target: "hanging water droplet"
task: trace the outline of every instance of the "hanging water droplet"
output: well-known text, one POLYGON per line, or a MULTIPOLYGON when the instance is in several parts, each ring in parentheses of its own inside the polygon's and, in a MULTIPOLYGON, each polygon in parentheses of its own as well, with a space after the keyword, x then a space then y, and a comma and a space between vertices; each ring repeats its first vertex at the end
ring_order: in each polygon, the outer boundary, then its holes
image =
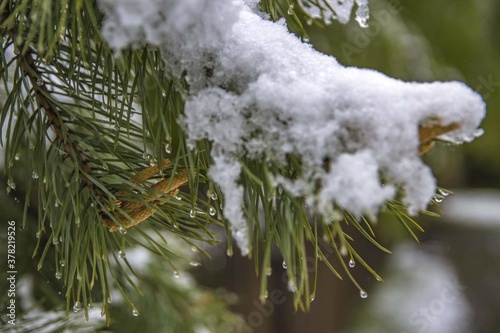
POLYGON ((152 157, 150 157, 149 161, 149 165, 152 167, 156 165, 157 165, 157 161, 156 158, 152 157))
POLYGON ((89 205, 93 208, 95 206, 93 202, 89 205))
POLYGON ((434 200, 436 203, 441 203, 443 200, 441 197, 436 196, 435 195, 434 200))
POLYGON ((226 252, 227 256, 231 257, 233 256, 233 252, 232 248, 228 248, 226 252))
POLYGON ((62 278, 62 273, 60 272, 56 272, 55 276, 58 280, 62 278))
POLYGON ((282 267, 285 269, 289 268, 288 267, 285 261, 282 262, 282 267))
POLYGON ((192 209, 189 214, 189 215, 191 218, 195 218, 196 214, 196 211, 192 209))
POLYGON ((82 280, 82 276, 81 273, 78 273, 76 278, 77 278, 78 281, 81 281, 82 280))
POLYGON ((312 18, 308 18, 306 21, 306 23, 309 27, 310 26, 313 24, 313 19, 312 18))
POLYGON ((191 250, 192 252, 197 253, 198 252, 198 248, 194 246, 191 246, 191 250))
POLYGON ((38 179, 39 177, 38 173, 34 171, 32 173, 32 178, 34 179, 38 179))
POLYGON ((54 206, 57 208, 58 206, 59 208, 59 205, 57 201, 54 206))
POLYGON ((44 184, 47 184, 47 178, 48 177, 44 176, 43 181, 44 184))
POLYGON ((175 196, 174 198, 179 201, 183 199, 179 196, 175 196))
POLYGON ((107 297, 106 302, 109 304, 113 303, 112 302, 112 298, 111 297, 107 297))
POLYGON ((310 41, 310 40, 307 36, 303 36, 302 41, 305 43, 309 43, 310 41))
POLYGON ((82 308, 81 302, 79 301, 78 301, 74 303, 73 310, 75 313, 81 310, 82 308))
POLYGON ((356 263, 355 262, 353 259, 350 259, 349 262, 349 267, 354 268, 356 263))
POLYGON ((201 265, 199 262, 191 261, 190 260, 190 265, 194 267, 197 267, 201 265))
POLYGON ((61 259, 59 262, 59 263, 63 268, 65 265, 65 260, 61 259))
POLYGON ((211 197, 211 199, 215 201, 215 199, 216 201, 218 197, 216 193, 214 192, 213 192, 210 197, 211 197))
POLYGON ((36 84, 39 86, 42 86, 44 84, 44 80, 40 77, 36 80, 36 84))
POLYGON ((369 296, 368 295, 364 290, 361 290, 360 293, 360 297, 364 299, 365 299, 369 296))
POLYGON ((161 93, 162 97, 166 97, 168 95, 164 92, 161 93))
POLYGON ((210 207, 209 212, 210 216, 214 216, 216 213, 216 209, 214 207, 210 207))
POLYGON ((265 272, 267 276, 271 276, 272 272, 272 268, 271 267, 267 267, 266 270, 266 272, 265 272))
POLYGON ((341 255, 344 256, 346 256, 348 253, 347 247, 345 245, 341 245, 340 250, 339 250, 341 255))
POLYGON ((57 245, 59 242, 59 238, 58 240, 57 236, 54 236, 53 240, 52 241, 53 245, 57 245))
POLYGON ((138 316, 139 314, 140 313, 136 310, 134 308, 132 312, 133 316, 138 316))
POLYGON ((14 157, 15 161, 19 161, 20 159, 20 154, 18 153, 14 155, 16 156, 14 157))
POLYGON ((313 294, 314 295, 310 295, 309 301, 312 302, 315 300, 315 295, 313 294))
POLYGON ((119 257, 123 259, 127 256, 126 255, 124 251, 120 250, 118 253, 119 257))
POLYGON ((120 234, 125 235, 127 232, 128 231, 124 228, 120 226, 118 230, 120 234))
POLYGON ((174 278, 179 278, 180 276, 179 272, 178 271, 174 271, 174 278))
POLYGON ((294 13, 294 6, 295 5, 291 4, 290 5, 287 12, 289 16, 290 15, 293 15, 294 13))
POLYGON ((381 282, 382 280, 383 279, 379 276, 377 276, 375 277, 378 282, 381 282))
POLYGON ((37 231, 35 235, 37 239, 40 238, 41 234, 39 230, 38 233, 37 231))
POLYGON ((165 150, 167 154, 170 154, 171 153, 171 149, 170 144, 166 143, 168 144, 165 144, 165 150))

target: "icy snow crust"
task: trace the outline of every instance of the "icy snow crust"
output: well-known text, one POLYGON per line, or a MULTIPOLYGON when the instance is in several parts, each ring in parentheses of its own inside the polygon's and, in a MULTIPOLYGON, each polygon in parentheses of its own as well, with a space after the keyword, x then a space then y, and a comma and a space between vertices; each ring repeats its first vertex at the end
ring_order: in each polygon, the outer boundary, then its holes
POLYGON ((396 189, 400 187, 405 191, 404 201, 413 215, 425 207, 435 194, 436 182, 429 168, 420 160, 418 152, 419 141, 418 126, 436 120, 442 125, 461 123, 460 129, 448 134, 446 138, 461 142, 473 138, 485 113, 485 104, 480 96, 461 82, 409 83, 388 77, 376 71, 342 66, 333 57, 322 54, 289 33, 283 21, 271 22, 255 10, 257 1, 229 0, 143 0, 100 0, 108 17, 103 27, 103 34, 112 47, 120 49, 132 44, 145 42, 159 46, 171 76, 179 78, 183 73, 190 87, 186 99, 184 124, 190 141, 209 139, 213 144, 211 154, 215 162, 208 174, 222 189, 225 199, 224 215, 230 221, 234 236, 243 254, 249 251, 247 223, 242 210, 244 189, 238 184, 241 168, 237 159, 244 155, 251 159, 284 161, 288 153, 300 156, 305 167, 301 178, 292 180, 276 176, 275 182, 298 196, 305 196, 309 204, 328 217, 334 203, 356 215, 377 213, 380 207, 395 197, 396 189), (331 161, 330 172, 324 169, 325 158, 331 161), (386 184, 381 183, 380 174, 390 181, 386 184), (315 193, 318 179, 323 186, 315 193))

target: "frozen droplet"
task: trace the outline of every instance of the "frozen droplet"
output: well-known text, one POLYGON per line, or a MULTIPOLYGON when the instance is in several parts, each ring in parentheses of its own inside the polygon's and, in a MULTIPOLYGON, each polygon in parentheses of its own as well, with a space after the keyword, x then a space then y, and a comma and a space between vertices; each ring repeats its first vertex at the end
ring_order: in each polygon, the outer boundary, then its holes
POLYGON ((60 272, 56 272, 55 276, 58 280, 62 278, 62 273, 60 272))
POLYGON ((288 267, 285 261, 282 262, 282 267, 285 269, 289 268, 288 267))
POLYGON ((138 316, 139 314, 139 312, 135 309, 134 308, 132 312, 133 316, 138 316))
POLYGON ((367 291, 361 290, 360 293, 360 297, 364 299, 366 299, 368 296, 369 295, 365 292, 367 291))
POLYGON ((189 215, 191 218, 195 218, 196 214, 196 211, 192 209, 189 214, 189 215))
POLYGON ((214 216, 216 213, 216 209, 214 207, 210 207, 209 212, 210 216, 214 216))
POLYGON ((166 143, 168 144, 165 144, 165 150, 167 154, 170 154, 171 153, 171 149, 170 144, 166 143))
POLYGON ((349 262, 349 267, 354 268, 356 264, 354 260, 352 259, 350 259, 349 262))
POLYGON ((76 312, 80 311, 82 308, 81 302, 80 301, 76 301, 78 302, 75 302, 73 307, 73 311, 76 312))
POLYGON ((174 273, 174 278, 179 278, 180 276, 179 272, 178 271, 174 271, 173 275, 174 273))
POLYGON ((197 267, 201 265, 199 262, 191 261, 190 260, 190 265, 194 267, 197 267))
POLYGON ((120 234, 125 235, 127 232, 128 231, 124 228, 120 226, 118 230, 120 234))
POLYGON ((65 265, 65 260, 61 259, 59 262, 59 263, 63 268, 65 265))
POLYGON ((120 250, 118 253, 119 257, 123 259, 126 257, 126 253, 124 251, 120 250))
POLYGON ((16 156, 14 157, 15 161, 19 161, 20 159, 20 154, 18 153, 14 155, 16 156))
POLYGON ((40 77, 36 80, 36 84, 39 86, 42 86, 44 84, 44 80, 40 77))
POLYGON ((306 21, 306 23, 309 27, 310 26, 313 24, 313 19, 312 18, 308 18, 306 21))

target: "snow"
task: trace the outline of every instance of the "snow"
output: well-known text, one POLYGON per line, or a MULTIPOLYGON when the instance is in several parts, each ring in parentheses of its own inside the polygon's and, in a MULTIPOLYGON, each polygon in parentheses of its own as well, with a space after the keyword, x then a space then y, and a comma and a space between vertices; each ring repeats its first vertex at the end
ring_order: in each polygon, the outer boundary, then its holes
MULTIPOLYGON (((357 216, 364 214, 375 215, 385 202, 394 198, 397 188, 403 188, 405 195, 403 200, 412 215, 425 208, 436 190, 436 182, 430 170, 419 158, 419 125, 460 123, 460 128, 446 135, 446 139, 458 143, 471 140, 479 133, 477 128, 485 114, 485 103, 479 95, 460 82, 410 83, 391 78, 374 70, 344 67, 332 57, 318 52, 289 32, 283 20, 272 22, 256 11, 255 1, 231 0, 170 0, 124 1, 100 0, 107 17, 101 32, 109 44, 118 51, 126 46, 147 43, 160 47, 170 76, 179 81, 183 76, 189 86, 186 95, 184 124, 191 146, 197 140, 209 139, 212 143, 211 155, 215 161, 208 174, 220 187, 225 197, 224 215, 231 224, 233 234, 243 254, 249 252, 248 229, 243 212, 243 189, 238 183, 241 170, 239 162, 243 155, 250 159, 285 162, 286 156, 292 154, 301 158, 305 172, 297 179, 285 179, 277 174, 273 182, 314 204, 317 212, 328 217, 332 210, 328 203, 333 203, 357 216), (331 172, 324 168, 324 160, 331 161, 331 172), (385 185, 381 180, 380 175, 384 175, 385 185), (321 183, 319 191, 314 186, 321 183)), ((344 10, 354 3, 346 0, 336 16, 343 17, 344 10)), ((357 1, 358 9, 366 5, 366 1, 357 1)))

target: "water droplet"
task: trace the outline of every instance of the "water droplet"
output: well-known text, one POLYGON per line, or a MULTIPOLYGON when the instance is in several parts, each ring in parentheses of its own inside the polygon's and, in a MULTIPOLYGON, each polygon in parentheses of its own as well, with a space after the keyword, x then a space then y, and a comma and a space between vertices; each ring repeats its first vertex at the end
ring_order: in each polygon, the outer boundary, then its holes
POLYGON ((14 51, 15 54, 17 55, 21 53, 20 49, 19 48, 15 48, 14 51))
POLYGON ((339 250, 341 255, 344 256, 346 256, 348 253, 347 247, 345 245, 341 245, 340 250, 339 250))
POLYGON ((69 182, 66 182, 65 185, 66 188, 69 188, 70 185, 69 182))
POLYGON ((78 273, 76 278, 77 278, 78 281, 81 281, 82 280, 82 276, 81 273, 78 273))
POLYGON ((171 153, 171 149, 170 144, 166 143, 168 144, 165 144, 165 150, 167 154, 170 154, 171 153))
POLYGON ((109 304, 113 303, 112 302, 112 298, 111 297, 107 297, 106 302, 109 304))
POLYGON ((44 176, 43 181, 44 184, 47 184, 47 178, 48 177, 44 176))
POLYGON ((37 174, 34 170, 32 173, 32 178, 34 179, 38 179, 39 177, 38 172, 37 174))
POLYGON ((150 157, 149 161, 149 165, 152 167, 157 165, 157 161, 156 158, 152 157, 150 157))
POLYGON ((282 262, 282 267, 285 269, 289 268, 288 267, 285 261, 282 262))
POLYGON ((134 308, 132 312, 133 316, 138 316, 139 314, 139 312, 135 309, 134 308))
POLYGON ((29 149, 32 150, 36 149, 35 148, 35 147, 31 142, 29 145, 29 149))
POLYGON ((233 252, 232 248, 228 248, 226 252, 227 256, 231 257, 233 256, 233 252))
POLYGON ((443 201, 443 198, 436 196, 435 195, 434 200, 435 202, 440 203, 443 201))
POLYGON ((196 267, 200 266, 201 264, 199 262, 191 261, 190 264, 191 266, 196 267))
POLYGON ((128 232, 127 231, 125 228, 121 227, 120 226, 118 230, 120 234, 124 235, 128 232))
POLYGON ((175 199, 180 201, 181 200, 183 199, 179 196, 175 196, 175 199))
POLYGON ((56 272, 55 276, 58 280, 62 278, 62 273, 60 272, 56 272))
POLYGON ((65 265, 65 260, 61 259, 59 262, 59 263, 63 268, 65 265))
POLYGON ((267 267, 266 270, 266 272, 265 272, 267 276, 271 276, 272 272, 272 268, 271 267, 267 267))
POLYGON ((440 195, 441 195, 444 197, 450 196, 448 195, 451 194, 441 189, 438 190, 438 191, 440 195))
POLYGON ((197 253, 198 252, 198 248, 194 246, 191 246, 191 250, 192 252, 197 253))
POLYGON ((290 5, 287 12, 289 16, 290 15, 293 15, 294 13, 294 6, 295 5, 291 4, 290 5))
POLYGON ((368 295, 364 290, 361 290, 360 293, 360 297, 364 299, 365 299, 369 296, 368 295))
POLYGON ((82 308, 81 302, 80 301, 76 301, 78 302, 75 302, 73 307, 73 311, 76 312, 80 311, 82 308))
POLYGON ((12 179, 8 179, 7 183, 8 187, 8 189, 10 189, 15 190, 16 188, 16 184, 14 180, 12 179))
POLYGON ((310 295, 309 301, 312 302, 315 300, 315 295, 313 294, 314 295, 310 295))
POLYGON ((297 287, 294 281, 293 280, 289 280, 287 286, 289 291, 293 293, 297 292, 297 287))
POLYGON ((14 161, 19 161, 20 159, 20 155, 21 154, 17 153, 14 158, 16 160, 14 161))
POLYGON ((54 206, 57 208, 58 206, 59 208, 59 204, 56 202, 54 206))
POLYGON ((44 80, 40 77, 39 77, 36 82, 36 83, 38 86, 42 86, 44 84, 44 80))
POLYGON ((216 213, 216 209, 214 207, 210 207, 209 212, 210 216, 214 216, 216 213))
POLYGON ((168 95, 164 92, 163 91, 161 95, 163 96, 161 97, 165 97, 168 95))
POLYGON ((57 236, 54 236, 53 241, 52 240, 53 245, 57 245, 59 242, 59 238, 58 240, 57 236))
POLYGON ((91 203, 90 206, 93 207, 95 206, 94 203, 91 203))
POLYGON ((310 39, 308 37, 304 36, 303 35, 302 41, 305 43, 309 43, 310 41, 310 39))
POLYGON ((109 168, 107 164, 103 162, 102 167, 103 170, 108 171, 109 171, 109 168))
POLYGON ((306 20, 306 24, 309 26, 311 26, 313 23, 313 19, 309 18, 306 20))
POLYGON ((37 239, 40 238, 41 234, 39 230, 38 233, 37 231, 35 235, 37 239))
POLYGON ((210 197, 211 197, 211 199, 215 201, 215 199, 216 201, 218 197, 216 193, 214 192, 213 192, 210 197))
POLYGON ((381 282, 382 280, 383 279, 379 276, 377 276, 375 277, 377 281, 381 282))
POLYGON ((124 251, 120 250, 118 253, 119 257, 123 259, 127 256, 126 255, 124 251))
POLYGON ((174 278, 179 278, 180 276, 179 272, 178 271, 174 271, 174 278))
POLYGON ((75 224, 78 225, 80 224, 80 218, 77 216, 75 220, 75 224))
POLYGON ((191 218, 195 218, 196 214, 196 211, 192 209, 189 214, 189 215, 191 218))
POLYGON ((354 260, 352 259, 350 259, 349 262, 349 267, 354 268, 356 264, 354 260))

